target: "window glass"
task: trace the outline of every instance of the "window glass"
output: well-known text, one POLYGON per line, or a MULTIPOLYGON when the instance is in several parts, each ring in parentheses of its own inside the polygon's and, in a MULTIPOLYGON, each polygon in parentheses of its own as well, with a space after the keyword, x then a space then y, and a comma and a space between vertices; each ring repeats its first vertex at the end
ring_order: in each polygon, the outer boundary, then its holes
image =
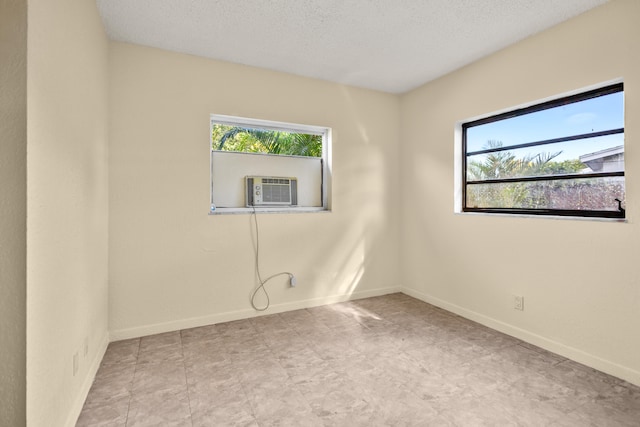
POLYGON ((624 112, 623 83, 602 88, 463 124, 463 211, 477 212, 625 218, 624 139, 624 112))
POLYGON ((499 141, 506 147, 519 144, 570 136, 610 130, 624 127, 623 120, 623 96, 622 91, 610 94, 546 109, 469 128, 467 134, 467 149, 470 153, 475 151, 482 150, 488 141, 499 141))
POLYGON ((577 210, 586 211, 599 210, 617 212, 619 208, 616 199, 623 201, 625 196, 623 177, 604 177, 567 180, 552 180, 481 184, 471 186, 467 194, 467 205, 475 208, 522 209, 565 210, 577 210))
MULTIPOLYGON (((602 170, 602 164, 606 163, 606 170, 624 171, 623 157, 614 155, 619 152, 623 153, 624 139, 622 134, 614 134, 601 137, 555 143, 468 156, 467 165, 467 180, 471 181, 476 180, 496 178, 539 176, 558 174, 589 173, 602 170), (594 161, 589 161, 590 157, 594 157, 594 161)), ((484 147, 502 147, 501 143, 497 141, 492 141, 484 147)))
POLYGON ((314 157, 322 157, 322 135, 261 128, 228 125, 212 123, 212 149, 220 151, 229 151, 251 153, 258 153, 282 155, 292 155, 314 157))

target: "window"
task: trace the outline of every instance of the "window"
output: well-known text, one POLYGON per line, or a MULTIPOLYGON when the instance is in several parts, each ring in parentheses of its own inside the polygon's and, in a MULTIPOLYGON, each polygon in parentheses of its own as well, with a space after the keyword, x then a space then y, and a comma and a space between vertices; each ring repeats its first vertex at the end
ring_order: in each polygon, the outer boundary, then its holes
POLYGON ((615 218, 625 218, 624 127, 623 83, 605 87, 462 124, 462 211, 469 212, 615 218))
POLYGON ((211 155, 211 213, 240 212, 257 210, 264 211, 286 211, 291 212, 329 210, 330 164, 329 159, 330 129, 321 127, 216 115, 211 115, 210 147, 211 155))

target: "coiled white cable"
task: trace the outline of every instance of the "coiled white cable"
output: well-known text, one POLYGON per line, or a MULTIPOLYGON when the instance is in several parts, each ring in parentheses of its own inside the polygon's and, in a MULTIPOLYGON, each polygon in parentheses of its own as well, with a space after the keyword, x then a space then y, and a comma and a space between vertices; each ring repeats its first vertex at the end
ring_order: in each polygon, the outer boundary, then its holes
POLYGON ((255 270, 259 283, 259 284, 253 292, 250 301, 252 307, 257 311, 264 311, 268 309, 270 305, 270 300, 269 295, 264 285, 273 278, 288 274, 291 286, 294 286, 295 278, 293 274, 289 272, 282 272, 274 274, 263 280, 261 276, 259 262, 259 228, 255 206, 252 206, 253 210, 253 216, 256 234, 255 245, 255 270), (255 297, 260 290, 262 290, 266 298, 267 302, 264 307, 258 307, 255 303, 255 297))

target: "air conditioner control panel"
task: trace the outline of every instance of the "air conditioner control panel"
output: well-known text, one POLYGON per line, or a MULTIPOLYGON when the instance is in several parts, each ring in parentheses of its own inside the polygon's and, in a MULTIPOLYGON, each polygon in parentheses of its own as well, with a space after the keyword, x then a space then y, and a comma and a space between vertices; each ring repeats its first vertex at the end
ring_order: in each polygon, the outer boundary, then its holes
POLYGON ((255 185, 254 198, 254 199, 257 205, 258 204, 262 202, 261 193, 261 186, 259 185, 255 185))

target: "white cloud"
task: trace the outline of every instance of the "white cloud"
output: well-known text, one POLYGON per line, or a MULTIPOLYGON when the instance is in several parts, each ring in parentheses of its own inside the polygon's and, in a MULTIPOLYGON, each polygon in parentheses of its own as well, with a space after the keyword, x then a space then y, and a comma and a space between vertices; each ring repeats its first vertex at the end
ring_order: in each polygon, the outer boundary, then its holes
POLYGON ((574 114, 567 118, 567 124, 572 125, 579 125, 587 123, 592 121, 596 119, 597 118, 597 114, 593 113, 577 113, 579 114, 574 114))

